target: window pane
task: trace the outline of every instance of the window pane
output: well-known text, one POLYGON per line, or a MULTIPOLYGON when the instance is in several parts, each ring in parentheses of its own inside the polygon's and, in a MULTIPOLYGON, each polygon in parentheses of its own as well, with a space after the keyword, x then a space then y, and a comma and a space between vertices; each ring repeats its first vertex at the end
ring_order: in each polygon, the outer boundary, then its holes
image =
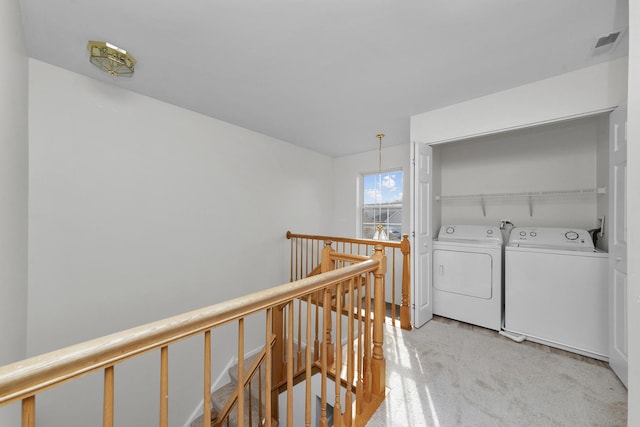
POLYGON ((401 240, 401 229, 402 229, 401 225, 390 225, 389 228, 389 238, 390 240, 399 241, 401 240))
POLYGON ((362 221, 363 224, 368 223, 372 223, 374 222, 378 220, 374 217, 377 215, 377 209, 373 208, 363 208, 363 212, 362 221))
POLYGON ((395 203, 402 203, 403 174, 402 171, 393 171, 391 172, 384 172, 381 174, 364 175, 363 201, 363 205, 372 205, 380 203, 384 204, 395 203))
POLYGON ((402 213, 400 208, 390 208, 389 211, 389 216, 388 218, 389 222, 396 223, 401 223, 402 221, 402 213))
POLYGON ((363 235, 362 237, 366 239, 372 239, 374 235, 376 228, 377 227, 373 224, 364 224, 363 227, 363 235))
POLYGON ((361 202, 362 207, 361 212, 362 238, 372 238, 376 230, 378 224, 382 224, 385 231, 391 240, 401 240, 402 220, 402 198, 403 174, 400 169, 399 171, 391 171, 380 174, 372 174, 363 176, 363 194, 361 202))

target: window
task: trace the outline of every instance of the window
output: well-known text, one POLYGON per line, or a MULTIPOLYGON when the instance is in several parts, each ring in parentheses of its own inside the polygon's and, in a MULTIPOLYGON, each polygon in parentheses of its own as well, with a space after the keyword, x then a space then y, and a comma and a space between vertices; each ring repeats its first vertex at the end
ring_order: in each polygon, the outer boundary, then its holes
POLYGON ((382 224, 390 240, 401 240, 402 226, 402 202, 403 174, 402 170, 394 170, 396 171, 384 172, 380 174, 363 175, 363 198, 361 212, 362 237, 368 239, 373 238, 377 225, 382 224))

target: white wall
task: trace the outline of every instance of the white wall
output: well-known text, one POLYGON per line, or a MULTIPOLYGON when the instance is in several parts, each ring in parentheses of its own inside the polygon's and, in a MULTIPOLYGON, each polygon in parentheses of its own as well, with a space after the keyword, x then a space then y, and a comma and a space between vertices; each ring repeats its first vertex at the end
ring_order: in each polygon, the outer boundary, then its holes
POLYGON ((494 133, 499 130, 510 130, 583 115, 612 108, 618 105, 626 99, 627 57, 575 71, 446 107, 416 115, 411 117, 411 140, 426 143, 440 142, 494 133))
MULTIPOLYGON (((331 205, 331 158, 34 60, 30 60, 30 120, 29 299, 28 354, 33 355, 287 282, 288 278, 288 229, 312 233, 329 233, 331 205)), ((117 425, 156 425, 158 354, 153 354, 140 361, 132 361, 116 372, 117 400, 117 425)), ((201 370, 201 340, 189 340, 170 352, 170 425, 181 425, 201 399, 201 370)), ((90 413, 99 411, 99 387, 93 396, 87 389, 100 386, 99 374, 46 394, 39 401, 39 418, 51 425, 91 425, 90 413), (62 393, 73 398, 75 411, 60 411, 53 408, 62 393)), ((222 367, 235 352, 235 324, 214 336, 215 360, 222 367)), ((246 348, 254 348, 263 337, 263 327, 247 326, 246 348)))
MULTIPOLYGON (((557 191, 595 189, 598 184, 597 175, 599 138, 603 128, 608 143, 607 127, 608 121, 596 116, 591 117, 442 144, 434 145, 434 151, 439 151, 441 174, 440 189, 433 190, 444 196, 557 191)), ((443 224, 475 224, 498 225, 501 219, 508 219, 517 226, 552 226, 591 229, 597 226, 597 195, 592 194, 533 198, 531 212, 528 198, 485 198, 485 217, 480 199, 444 200, 440 201, 442 224, 434 224, 436 228, 443 224)), ((606 188, 607 182, 601 182, 602 187, 606 188)))
MULTIPOLYGON (((27 154, 28 122, 27 118, 28 64, 23 36, 22 23, 18 0, 0 1, 0 52, 3 57, 3 64, 0 68, 0 137, 0 366, 19 360, 25 356, 26 346, 27 293, 27 177, 28 169, 27 154)), ((8 426, 19 425, 19 402, 0 409, 0 426, 8 426)))
POLYGON ((635 76, 629 79, 628 100, 628 181, 627 197, 628 239, 628 306, 629 310, 628 325, 629 363, 629 411, 628 426, 635 426, 640 425, 640 263, 640 222, 636 219, 640 218, 640 83, 637 78, 640 74, 640 6, 639 2, 629 1, 630 40, 629 53, 629 76, 635 76))
MULTIPOLYGON (((360 177, 364 174, 378 173, 379 153, 376 144, 372 144, 376 150, 333 159, 333 201, 334 211, 331 231, 334 236, 362 237, 358 222, 360 202, 362 198, 360 177)), ((409 187, 410 173, 409 144, 405 144, 388 147, 384 147, 383 139, 382 160, 382 171, 403 169, 403 225, 402 232, 407 234, 409 227, 409 187)), ((377 142, 373 136, 371 142, 377 142)))

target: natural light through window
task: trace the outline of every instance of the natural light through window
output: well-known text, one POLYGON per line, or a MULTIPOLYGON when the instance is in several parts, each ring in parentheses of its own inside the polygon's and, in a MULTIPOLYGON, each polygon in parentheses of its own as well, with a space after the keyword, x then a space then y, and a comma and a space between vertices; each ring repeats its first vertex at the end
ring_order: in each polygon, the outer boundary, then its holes
POLYGON ((403 174, 402 170, 365 175, 363 177, 363 195, 361 216, 362 232, 362 237, 368 239, 373 238, 377 224, 382 224, 390 240, 401 240, 402 224, 402 202, 403 174))

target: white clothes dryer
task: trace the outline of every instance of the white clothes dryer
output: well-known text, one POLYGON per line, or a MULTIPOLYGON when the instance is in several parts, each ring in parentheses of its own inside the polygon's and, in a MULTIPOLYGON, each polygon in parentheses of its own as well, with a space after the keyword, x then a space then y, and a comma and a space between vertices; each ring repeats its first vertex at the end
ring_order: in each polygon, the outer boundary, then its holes
POLYGON ((440 230, 438 237, 433 244, 433 268, 432 279, 434 295, 433 300, 433 308, 434 314, 499 331, 501 327, 502 311, 502 273, 503 241, 500 229, 494 226, 462 225, 443 225, 440 230))
POLYGON ((544 227, 532 228, 512 228, 508 244, 505 248, 505 306, 504 327, 506 335, 518 340, 526 339, 602 360, 608 360, 608 254, 595 249, 590 235, 586 230, 544 227))

